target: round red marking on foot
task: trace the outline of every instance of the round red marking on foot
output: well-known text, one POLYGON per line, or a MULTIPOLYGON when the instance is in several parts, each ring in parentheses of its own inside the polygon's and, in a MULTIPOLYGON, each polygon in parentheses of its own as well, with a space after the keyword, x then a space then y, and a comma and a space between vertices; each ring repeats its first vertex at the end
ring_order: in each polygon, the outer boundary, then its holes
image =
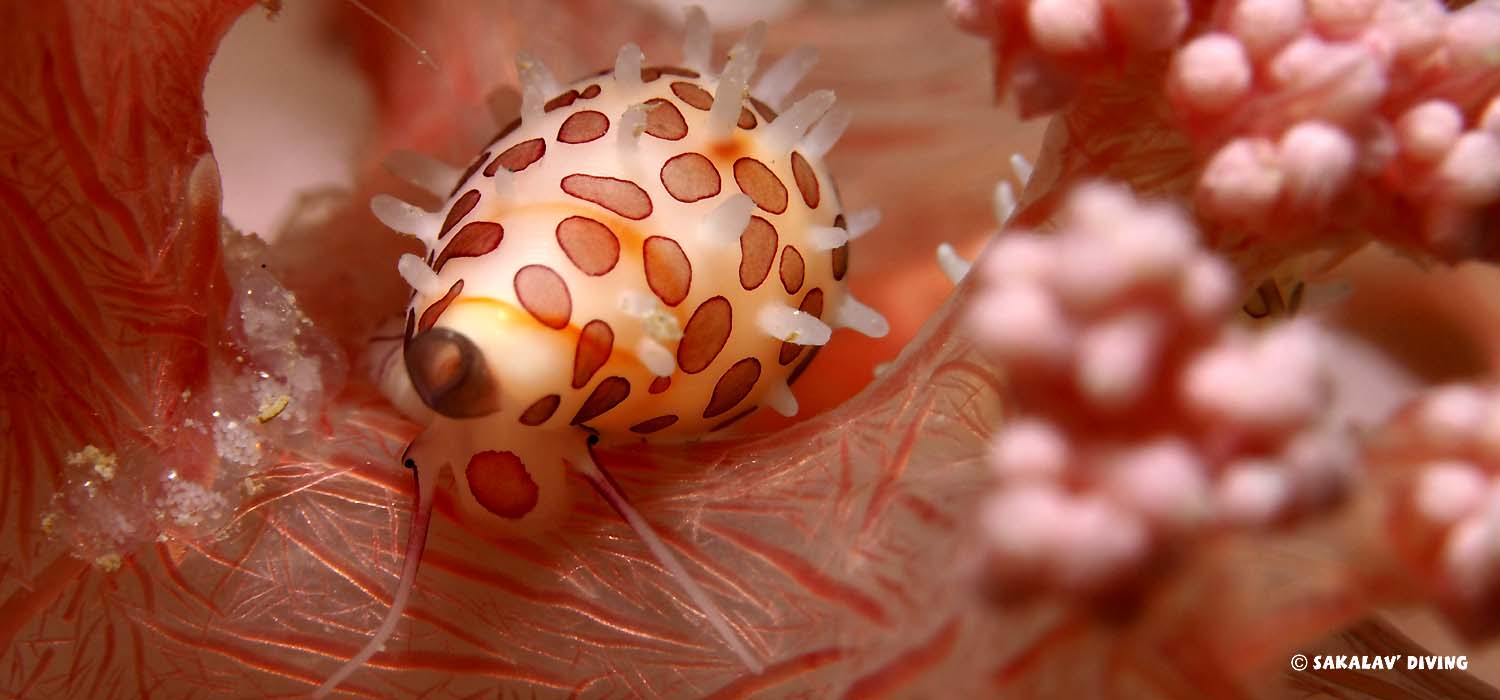
POLYGON ((688 132, 688 128, 681 112, 671 101, 657 97, 645 103, 649 110, 646 115, 645 127, 644 132, 660 139, 676 141, 684 138, 688 132))
POLYGON ((561 329, 567 326, 571 315, 571 296, 563 278, 550 268, 542 265, 528 265, 517 272, 514 279, 514 286, 517 297, 523 307, 542 324, 555 329, 561 329))
MULTIPOLYGON (((815 287, 804 296, 799 306, 799 310, 821 320, 821 314, 823 313, 824 297, 822 290, 815 287)), ((806 346, 791 343, 783 342, 780 348, 778 358, 779 364, 786 365, 792 362, 806 346)))
POLYGON ((627 180, 581 174, 573 174, 562 178, 561 187, 568 195, 597 204, 623 217, 634 220, 644 219, 652 213, 652 204, 648 194, 636 184, 627 180))
POLYGON ((671 377, 656 377, 648 387, 649 394, 659 394, 670 388, 671 382, 671 377))
POLYGON ((556 237, 559 245, 574 265, 581 271, 592 276, 600 276, 610 271, 618 263, 620 248, 618 238, 607 226, 593 219, 580 216, 572 216, 559 223, 556 229, 556 237))
POLYGON ((750 222, 740 236, 740 245, 742 256, 739 268, 739 280, 744 290, 754 290, 764 282, 776 257, 778 246, 778 235, 775 227, 762 217, 752 216, 750 222))
POLYGON ((601 381, 580 408, 571 421, 571 425, 578 425, 599 416, 613 408, 628 397, 630 390, 630 384, 624 377, 612 376, 601 381))
POLYGON ((489 221, 473 221, 462 227, 443 249, 434 264, 434 271, 440 271, 447 262, 453 258, 478 257, 494 251, 502 241, 504 232, 501 224, 489 221))
POLYGON ((589 142, 602 137, 607 133, 609 126, 609 118, 599 111, 587 110, 570 115, 559 128, 557 140, 563 143, 576 144, 589 142))
POLYGON ((789 245, 783 249, 779 270, 779 275, 784 288, 788 294, 795 294, 801 289, 805 274, 805 265, 803 257, 793 246, 789 245))
POLYGON ((580 94, 580 98, 585 99, 591 99, 598 96, 602 90, 598 84, 593 84, 585 88, 580 94))
POLYGON ((789 386, 798 380, 822 349, 823 346, 816 346, 811 348, 804 358, 788 375, 787 382, 789 386))
MULTIPOLYGON (((832 266, 832 271, 834 280, 839 281, 843 279, 847 272, 849 259, 849 246, 847 242, 845 244, 833 250, 831 254, 832 266)), ((847 225, 844 216, 841 214, 836 217, 834 224, 835 227, 847 229, 847 225)))
POLYGON ((450 192, 450 198, 454 195, 484 163, 487 158, 491 155, 491 151, 485 151, 467 167, 450 192))
POLYGON ((610 326, 603 321, 595 319, 587 323, 580 333, 574 359, 572 385, 574 389, 582 388, 591 380, 594 375, 608 360, 611 353, 614 335, 610 326))
POLYGON ((702 415, 705 418, 712 418, 721 415, 740 403, 750 392, 760 377, 761 371, 760 362, 754 358, 743 358, 727 369, 716 384, 709 402, 702 415))
POLYGON ((685 326, 677 351, 678 363, 685 373, 693 374, 703 371, 713 362, 726 343, 732 330, 732 305, 724 296, 716 296, 702 303, 696 310, 685 326))
POLYGON ((536 426, 546 422, 554 414, 560 403, 560 395, 552 394, 543 397, 524 410, 518 419, 521 424, 529 426, 536 426))
POLYGON ((689 203, 717 195, 721 189, 721 180, 718 172, 712 161, 701 154, 690 152, 672 157, 665 162, 660 171, 661 182, 671 196, 681 202, 689 203))
POLYGON ((763 102, 754 97, 749 97, 748 100, 755 109, 760 114, 762 118, 769 122, 775 120, 778 116, 776 111, 763 102))
POLYGON ((765 165, 756 159, 745 157, 737 160, 733 166, 735 179, 740 189, 753 200, 758 207, 771 213, 780 214, 786 211, 788 200, 788 192, 777 176, 765 165))
POLYGON ((710 109, 713 103, 713 96, 701 87, 690 83, 682 82, 675 82, 670 85, 673 93, 685 103, 697 109, 706 111, 710 109))
POLYGON ((849 248, 847 243, 831 252, 833 275, 834 280, 839 281, 843 279, 847 272, 849 257, 849 248))
POLYGON ((742 109, 737 121, 737 126, 742 129, 749 130, 755 128, 757 124, 757 120, 747 107, 742 109))
POLYGON ((695 79, 700 77, 699 73, 690 69, 680 67, 668 66, 652 66, 642 68, 641 74, 643 82, 651 82, 658 79, 663 75, 668 75, 695 79))
POLYGON ((640 434, 648 434, 660 431, 674 424, 678 421, 678 416, 669 414, 649 419, 636 424, 630 427, 630 431, 640 434))
POLYGON ((495 158, 484 170, 485 176, 494 176, 502 165, 511 172, 520 172, 544 156, 546 148, 545 140, 539 138, 525 141, 512 146, 495 158))
POLYGON ((650 288, 667 306, 677 306, 687 297, 691 281, 691 266, 689 260, 678 243, 670 238, 658 236, 650 236, 643 244, 643 264, 646 279, 650 288))
POLYGON ((758 406, 752 406, 717 424, 710 428, 709 432, 716 432, 729 427, 740 420, 746 417, 757 410, 758 406))
POLYGON ((454 204, 447 215, 439 232, 438 240, 442 239, 456 223, 469 214, 481 198, 480 192, 476 189, 470 189, 461 196, 454 204))
POLYGON ((566 92, 550 100, 544 104, 544 112, 550 112, 560 108, 570 106, 577 100, 580 95, 578 91, 570 89, 566 92))
POLYGON ((523 517, 534 509, 538 502, 539 489, 530 476, 521 459, 512 452, 485 451, 474 454, 470 459, 465 472, 465 478, 476 501, 487 510, 501 517, 515 519, 523 517))
POLYGON ((520 128, 522 121, 521 117, 517 117, 508 124, 492 139, 492 144, 502 140, 520 128))
POLYGON ((795 180, 802 197, 809 208, 817 208, 821 200, 819 184, 815 171, 805 158, 799 153, 793 152, 791 158, 791 165, 795 180))
POLYGON ((441 315, 462 291, 465 282, 461 279, 454 283, 443 297, 429 306, 422 314, 418 326, 418 331, 427 331, 433 327, 441 315))

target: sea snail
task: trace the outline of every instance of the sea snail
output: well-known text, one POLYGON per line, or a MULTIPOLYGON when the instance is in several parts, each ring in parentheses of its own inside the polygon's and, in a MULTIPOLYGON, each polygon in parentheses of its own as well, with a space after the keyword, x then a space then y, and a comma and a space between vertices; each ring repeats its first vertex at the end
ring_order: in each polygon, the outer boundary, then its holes
POLYGON ((694 440, 713 435, 762 404, 788 416, 798 409, 789 385, 837 326, 881 337, 887 321, 847 293, 848 243, 878 222, 874 212, 846 214, 822 158, 849 122, 829 91, 813 92, 777 114, 778 107, 816 57, 810 49, 792 51, 750 87, 766 30, 758 24, 732 49, 722 71, 713 70, 709 29, 701 11, 689 11, 682 67, 644 67, 641 49, 627 44, 612 69, 563 87, 534 58, 517 58, 522 83, 520 116, 499 134, 465 172, 409 153, 395 158, 391 169, 448 201, 436 214, 381 194, 372 201, 373 213, 389 227, 422 240, 427 256, 404 255, 397 267, 414 291, 405 320, 403 356, 383 377, 384 389, 400 409, 427 426, 403 458, 417 472, 418 500, 399 589, 386 619, 370 643, 321 687, 325 695, 383 646, 404 610, 418 568, 438 474, 450 469, 462 517, 483 529, 526 536, 552 525, 569 511, 566 469, 582 474, 640 535, 749 669, 761 668, 718 609, 591 458, 590 444, 694 440))

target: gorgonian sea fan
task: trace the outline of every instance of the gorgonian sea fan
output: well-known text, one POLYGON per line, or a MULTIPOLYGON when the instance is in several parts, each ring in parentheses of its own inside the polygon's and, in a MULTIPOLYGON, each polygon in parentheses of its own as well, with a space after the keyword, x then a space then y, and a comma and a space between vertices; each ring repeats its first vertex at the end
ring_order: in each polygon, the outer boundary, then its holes
MULTIPOLYGON (((4 500, 0 626, 5 691, 20 697, 264 697, 307 693, 364 640, 388 605, 412 486, 394 461, 413 431, 356 373, 341 377, 376 322, 402 305, 393 238, 378 238, 361 202, 388 184, 366 175, 351 202, 326 224, 302 227, 271 249, 220 227, 216 170, 202 127, 201 80, 216 41, 248 3, 155 4, 149 12, 110 2, 0 6, 0 42, 6 57, 0 184, 6 268, 4 500)), ((969 594, 962 562, 988 435, 1000 416, 1001 375, 955 331, 965 286, 918 335, 912 292, 929 283, 878 286, 872 306, 895 310, 895 336, 913 342, 884 376, 842 407, 768 437, 674 449, 604 453, 619 481, 703 579, 771 667, 754 677, 725 655, 669 580, 603 504, 590 500, 554 535, 537 541, 487 540, 459 528, 443 499, 422 587, 396 639, 343 689, 367 696, 469 697, 477 693, 550 697, 982 696, 1000 687, 1035 693, 1072 689, 1085 696, 1248 693, 1289 644, 1317 638, 1365 614, 1367 598, 1345 576, 1352 563, 1282 554, 1287 566, 1266 571, 1237 564, 1266 557, 1265 542, 1244 542, 1217 551, 1204 582, 1238 574, 1209 592, 1188 583, 1130 634, 1046 607, 997 612, 969 594), (1349 601, 1311 620, 1297 611, 1337 595, 1349 601), (1276 580, 1290 566, 1302 577, 1294 586, 1276 580)), ((885 223, 905 235, 853 262, 858 275, 925 281, 899 264, 918 235, 959 239, 976 226, 998 158, 962 160, 993 136, 980 98, 958 111, 941 106, 983 79, 978 54, 953 41, 936 7, 897 6, 794 25, 787 40, 828 46, 834 87, 858 101, 849 194, 862 186, 898 202, 885 223), (895 77, 916 86, 893 98, 895 77)), ((659 19, 599 3, 494 5, 474 2, 434 8, 378 7, 455 71, 445 84, 374 30, 349 35, 378 88, 380 125, 371 161, 395 144, 457 156, 470 150, 485 87, 512 76, 476 74, 500 64, 463 60, 491 37, 592 35, 598 41, 561 50, 578 73, 606 64, 624 40, 651 42, 659 19)), ((880 353, 835 360, 836 345, 819 362, 857 386, 880 353)), ((1455 675, 1443 694, 1476 692, 1455 675)))

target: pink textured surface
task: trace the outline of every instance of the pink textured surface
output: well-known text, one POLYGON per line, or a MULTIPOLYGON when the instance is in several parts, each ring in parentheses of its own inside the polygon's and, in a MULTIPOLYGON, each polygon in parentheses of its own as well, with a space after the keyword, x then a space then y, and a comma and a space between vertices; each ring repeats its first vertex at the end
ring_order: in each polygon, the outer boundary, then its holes
POLYGON ((997 92, 1014 96, 1024 114, 1057 114, 1048 138, 1056 157, 1040 174, 1047 186, 1029 195, 1021 216, 1035 222, 1051 215, 1058 186, 1102 175, 1125 180, 1140 190, 1191 198, 1205 234, 1256 278, 1300 255, 1319 251, 1337 259, 1373 239, 1415 255, 1447 261, 1491 260, 1500 178, 1490 165, 1500 148, 1492 114, 1500 113, 1500 74, 1493 59, 1493 46, 1500 41, 1500 10, 1493 2, 1385 1, 1338 3, 1267 0, 1192 3, 1180 0, 951 0, 952 12, 969 30, 992 39, 997 92), (1131 18, 1162 16, 1144 36, 1131 18), (1056 41, 1057 36, 1091 39, 1078 46, 1056 41))

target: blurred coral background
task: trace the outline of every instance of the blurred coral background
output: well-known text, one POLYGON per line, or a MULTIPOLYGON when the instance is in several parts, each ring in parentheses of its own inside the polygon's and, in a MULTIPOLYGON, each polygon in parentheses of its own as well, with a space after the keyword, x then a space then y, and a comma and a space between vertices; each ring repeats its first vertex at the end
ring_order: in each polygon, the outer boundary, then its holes
MULTIPOLYGON (((0 330, 0 695, 18 698, 302 697, 360 647, 391 602, 415 489, 396 458, 416 430, 378 395, 366 377, 368 340, 406 301, 394 260, 416 246, 376 223, 366 204, 375 192, 422 195, 379 169, 384 156, 401 147, 462 164, 494 131, 484 100, 493 88, 516 83, 512 53, 530 49, 566 79, 608 65, 627 40, 665 64, 677 59, 681 6, 673 2, 266 2, 173 1, 145 6, 85 1, 0 4, 0 225, 6 304, 0 330), (279 396, 292 397, 281 416, 260 420, 279 396)), ((853 248, 851 290, 893 322, 883 340, 836 336, 796 388, 805 413, 794 422, 758 416, 754 434, 728 442, 605 453, 603 461, 771 667, 752 677, 727 653, 660 566, 581 482, 576 513, 559 532, 535 541, 493 541, 463 530, 443 495, 414 601, 389 645, 339 690, 358 697, 792 697, 1500 698, 1500 659, 1480 634, 1452 622, 1500 610, 1455 608, 1391 542, 1387 512, 1402 479, 1373 469, 1342 503, 1293 529, 1198 538, 1151 582, 1123 597, 1001 599, 990 586, 979 512, 994 481, 990 439, 1018 411, 1001 359, 964 324, 984 281, 949 282, 932 253, 943 242, 974 260, 996 232, 995 185, 1009 180, 1022 195, 1018 222, 1044 228, 1073 182, 1104 174, 1191 206, 1189 179, 1184 135, 1120 112, 1086 113, 1088 85, 1064 115, 1021 121, 1016 110, 1056 111, 1002 85, 1028 43, 971 12, 1004 4, 890 0, 708 4, 721 52, 751 20, 769 19, 768 57, 814 45, 822 58, 801 89, 833 88, 855 121, 828 159, 849 207, 879 206, 884 221, 853 248), (1468 672, 1288 672, 1287 657, 1293 654, 1469 654, 1468 672), (1100 164, 1099 152, 1042 147, 1048 124, 1091 119, 1138 157, 1100 164), (1029 186, 1008 164, 1016 152, 1039 164, 1029 186), (1176 159, 1165 165, 1140 154, 1163 142, 1176 159)), ((1195 218, 1210 248, 1236 260, 1247 300, 1263 281, 1349 289, 1317 317, 1340 344, 1341 386, 1356 386, 1373 430, 1422 386, 1488 378, 1500 350, 1500 275, 1447 249, 1424 256, 1338 241, 1338 265, 1297 264, 1302 246, 1244 244, 1195 218)), ((1415 437, 1379 459, 1425 464, 1436 447, 1415 437)), ((1190 3, 1200 33, 1216 4, 1190 3)))

